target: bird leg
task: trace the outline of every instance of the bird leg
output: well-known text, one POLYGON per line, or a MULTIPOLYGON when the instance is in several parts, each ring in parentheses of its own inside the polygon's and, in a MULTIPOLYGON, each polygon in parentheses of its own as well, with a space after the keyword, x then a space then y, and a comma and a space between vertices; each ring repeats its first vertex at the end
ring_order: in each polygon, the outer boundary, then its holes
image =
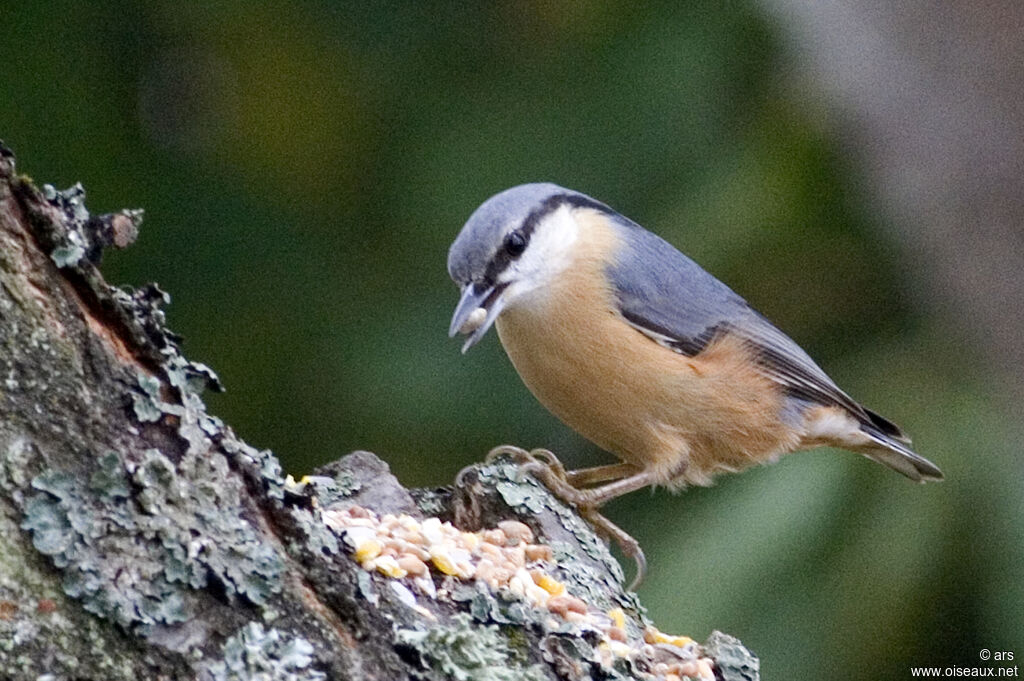
POLYGON ((599 466, 571 471, 567 472, 567 482, 577 489, 624 478, 639 471, 637 467, 631 464, 623 462, 621 463, 599 466))
POLYGON ((575 507, 579 515, 591 523, 599 535, 606 540, 615 540, 625 556, 635 560, 638 572, 628 589, 635 590, 645 576, 647 567, 644 553, 636 540, 597 511, 610 500, 627 493, 657 483, 657 477, 653 472, 638 470, 636 466, 626 463, 613 464, 568 472, 553 453, 545 449, 525 450, 514 446, 504 445, 491 450, 484 460, 489 463, 500 455, 510 455, 520 466, 520 472, 534 475, 551 493, 562 501, 575 507), (607 483, 603 485, 586 489, 581 487, 607 483))

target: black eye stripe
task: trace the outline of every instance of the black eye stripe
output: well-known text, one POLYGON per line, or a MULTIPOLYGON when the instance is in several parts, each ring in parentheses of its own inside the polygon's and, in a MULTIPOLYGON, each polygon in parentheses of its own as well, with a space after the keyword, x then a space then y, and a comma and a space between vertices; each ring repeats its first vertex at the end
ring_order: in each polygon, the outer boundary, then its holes
MULTIPOLYGON (((575 208, 591 208, 613 215, 617 214, 604 204, 584 196, 572 194, 555 194, 545 200, 525 218, 521 226, 509 234, 519 234, 524 240, 524 250, 537 226, 542 219, 565 204, 575 208)), ((486 267, 482 280, 487 285, 492 285, 496 282, 498 275, 506 269, 511 261, 515 260, 521 253, 514 255, 507 248, 507 236, 486 267)))

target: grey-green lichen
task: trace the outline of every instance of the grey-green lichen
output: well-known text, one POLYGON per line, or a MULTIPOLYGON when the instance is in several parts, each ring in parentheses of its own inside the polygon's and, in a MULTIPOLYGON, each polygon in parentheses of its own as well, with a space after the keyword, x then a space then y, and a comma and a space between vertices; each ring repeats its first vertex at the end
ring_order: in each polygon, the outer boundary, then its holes
POLYGON ((273 628, 266 630, 259 622, 251 622, 228 639, 223 647, 221 660, 207 664, 199 676, 204 681, 249 681, 255 679, 262 681, 321 681, 326 678, 324 673, 312 668, 314 648, 306 639, 296 636, 288 636, 273 628))
POLYGON ((507 591, 493 591, 481 582, 477 582, 462 584, 452 590, 452 601, 466 603, 473 618, 482 623, 512 624, 519 626, 529 623, 544 626, 549 618, 547 611, 535 607, 507 591))
POLYGON ((62 213, 61 229, 54 232, 50 257, 59 268, 75 267, 84 259, 98 263, 104 247, 112 244, 122 248, 133 241, 143 218, 143 211, 138 209, 121 211, 118 215, 91 216, 85 205, 85 191, 80 182, 65 190, 59 190, 46 183, 42 189, 43 198, 62 213))
POLYGON ((270 595, 280 589, 281 559, 270 546, 262 542, 255 529, 241 517, 239 490, 222 455, 210 453, 203 457, 188 456, 177 466, 156 449, 146 451, 139 462, 124 462, 114 451, 99 457, 96 471, 87 479, 51 470, 34 478, 31 486, 40 492, 26 499, 21 527, 32 532, 33 546, 63 570, 63 591, 81 600, 85 609, 127 626, 181 623, 191 616, 190 590, 205 588, 213 578, 229 597, 242 596, 256 604, 264 604, 270 595))
MULTIPOLYGON (((337 536, 327 528, 323 520, 319 509, 308 510, 300 508, 291 508, 290 513, 292 520, 301 531, 302 549, 321 555, 333 555, 339 553, 340 547, 337 536)), ((292 550, 297 553, 300 547, 292 546, 292 550)))
POLYGON ((426 667, 453 681, 541 681, 548 678, 540 665, 527 665, 520 655, 514 651, 496 625, 483 626, 476 625, 468 615, 458 614, 451 618, 447 624, 421 629, 401 629, 396 632, 396 643, 414 649, 426 667))
POLYGON ((718 671, 723 681, 759 681, 759 659, 736 638, 716 630, 709 637, 704 646, 705 652, 715 660, 718 671))
POLYGON ((450 492, 442 489, 414 489, 409 491, 415 502, 418 509, 426 516, 438 516, 445 512, 450 501, 450 492))
POLYGON ((164 413, 164 404, 160 397, 160 381, 155 377, 140 371, 137 377, 137 381, 140 391, 132 393, 133 408, 137 419, 141 422, 157 422, 164 413))
MULTIPOLYGON (((162 391, 163 384, 158 376, 139 370, 136 375, 137 389, 131 393, 133 410, 137 419, 144 423, 157 422, 165 415, 176 417, 179 423, 178 434, 192 447, 206 448, 206 438, 221 433, 224 424, 216 417, 208 415, 200 395, 207 388, 219 391, 223 389, 216 374, 208 367, 200 363, 188 361, 181 355, 176 346, 169 341, 161 350, 164 357, 160 367, 168 385, 176 389, 177 399, 165 402, 162 391)), ((153 286, 149 296, 168 301, 169 297, 157 288, 153 286)))
POLYGON ((362 488, 361 484, 350 471, 342 470, 336 472, 327 482, 323 476, 316 476, 315 481, 316 493, 325 507, 352 496, 362 488))
POLYGON ((84 205, 85 192, 80 182, 64 191, 58 191, 51 185, 47 184, 43 185, 43 196, 51 203, 64 210, 69 228, 64 237, 63 241, 52 250, 51 257, 58 267, 67 267, 76 265, 86 253, 86 238, 80 229, 88 220, 90 216, 84 205))
POLYGON ((126 681, 139 678, 141 670, 132 658, 123 654, 123 640, 102 621, 71 606, 70 601, 51 581, 51 569, 32 557, 27 558, 13 508, 0 501, 0 671, 2 678, 35 679, 46 672, 60 678, 75 678, 80 669, 89 669, 112 681, 126 681))

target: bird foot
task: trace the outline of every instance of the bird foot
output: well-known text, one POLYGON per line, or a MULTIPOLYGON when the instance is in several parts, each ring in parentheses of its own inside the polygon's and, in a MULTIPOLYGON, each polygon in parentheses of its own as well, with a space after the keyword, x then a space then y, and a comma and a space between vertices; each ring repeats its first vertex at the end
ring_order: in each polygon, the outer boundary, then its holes
POLYGON ((628 589, 635 590, 646 575, 647 565, 644 553, 635 539, 600 513, 597 509, 604 500, 595 490, 582 490, 573 486, 570 481, 571 474, 551 451, 546 449, 535 449, 530 451, 510 445, 504 445, 492 449, 485 458, 485 463, 491 463, 500 456, 510 456, 519 466, 519 474, 532 474, 559 500, 575 508, 581 517, 588 521, 605 541, 616 541, 625 556, 636 561, 637 572, 628 589))
POLYGON ((523 472, 539 473, 541 469, 548 469, 548 474, 541 473, 539 477, 546 475, 552 475, 560 479, 564 482, 568 480, 569 475, 565 467, 551 450, 540 448, 529 451, 512 445, 501 445, 489 451, 485 458, 485 463, 489 464, 501 456, 508 456, 520 466, 527 469, 523 472))

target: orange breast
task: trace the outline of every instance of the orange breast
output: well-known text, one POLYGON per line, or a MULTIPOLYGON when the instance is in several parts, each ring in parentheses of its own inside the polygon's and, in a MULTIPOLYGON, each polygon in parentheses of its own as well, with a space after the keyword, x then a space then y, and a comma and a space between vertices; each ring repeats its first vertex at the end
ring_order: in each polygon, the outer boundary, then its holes
POLYGON ((616 234, 598 219, 578 219, 585 232, 576 246, 577 261, 550 286, 530 293, 504 310, 495 324, 504 347, 525 384, 542 404, 569 426, 599 446, 640 467, 660 471, 662 480, 706 484, 717 470, 737 470, 795 448, 800 435, 779 420, 783 396, 758 372, 744 344, 725 335, 692 359, 659 345, 628 325, 619 314, 603 273, 607 253, 614 252, 616 234))

